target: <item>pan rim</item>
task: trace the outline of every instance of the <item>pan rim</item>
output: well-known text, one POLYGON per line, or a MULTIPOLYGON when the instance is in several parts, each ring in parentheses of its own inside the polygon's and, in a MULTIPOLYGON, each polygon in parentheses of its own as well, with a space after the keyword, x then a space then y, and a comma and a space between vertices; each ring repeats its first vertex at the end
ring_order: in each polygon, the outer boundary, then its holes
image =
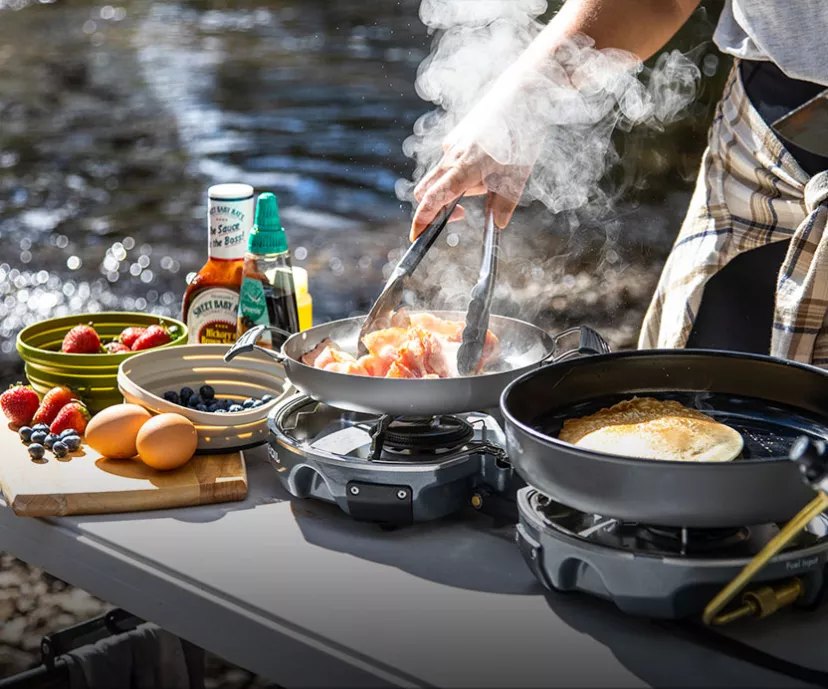
MULTIPOLYGON (((520 374, 521 376, 528 372, 526 368, 537 369, 542 368, 544 359, 548 357, 554 349, 554 338, 545 330, 529 322, 508 316, 492 313, 491 317, 524 327, 528 326, 537 330, 547 346, 546 352, 541 359, 506 371, 493 371, 471 376, 462 376, 446 378, 390 378, 371 376, 363 376, 335 371, 324 371, 325 375, 335 375, 356 381, 405 381, 407 385, 416 384, 431 384, 432 388, 436 383, 441 382, 445 385, 462 380, 473 380, 486 379, 498 376, 520 374)), ((301 339, 316 328, 333 328, 341 325, 352 324, 361 325, 368 316, 364 315, 339 319, 322 323, 309 329, 292 334, 281 346, 280 351, 285 361, 291 366, 298 366, 305 370, 322 371, 303 362, 299 359, 288 355, 286 349, 292 341, 301 339)), ((463 311, 447 310, 411 310, 412 313, 428 313, 436 315, 445 314, 463 314, 463 311)))
POLYGON ((733 359, 746 359, 799 369, 811 373, 816 373, 828 379, 828 371, 812 365, 778 358, 773 356, 711 349, 685 349, 663 349, 625 350, 606 354, 590 355, 560 362, 552 362, 538 367, 521 375, 506 386, 501 394, 499 403, 500 411, 505 420, 539 443, 550 446, 555 449, 579 454, 593 460, 630 467, 656 466, 684 467, 688 468, 701 464, 707 467, 717 466, 721 472, 727 467, 738 467, 748 465, 765 465, 792 461, 786 458, 739 459, 727 462, 685 462, 673 460, 654 460, 603 453, 573 445, 536 430, 516 418, 506 406, 507 398, 520 384, 548 368, 566 366, 576 366, 582 363, 626 358, 664 356, 669 358, 693 355, 733 359))

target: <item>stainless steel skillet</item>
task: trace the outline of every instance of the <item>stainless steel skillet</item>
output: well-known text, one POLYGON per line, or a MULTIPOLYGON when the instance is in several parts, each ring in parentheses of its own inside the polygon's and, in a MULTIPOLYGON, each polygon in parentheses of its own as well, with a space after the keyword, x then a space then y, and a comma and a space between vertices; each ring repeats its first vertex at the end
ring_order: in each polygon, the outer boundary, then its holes
MULTIPOLYGON (((225 357, 228 361, 240 353, 258 349, 285 366, 287 377, 296 388, 314 399, 341 409, 365 413, 415 417, 430 417, 438 415, 497 409, 502 391, 515 379, 546 362, 562 360, 578 353, 587 354, 603 353, 609 350, 601 338, 589 328, 567 330, 553 337, 530 323, 507 317, 492 315, 488 327, 500 339, 501 355, 491 369, 478 375, 440 379, 395 379, 370 377, 333 372, 315 368, 302 362, 301 357, 328 338, 337 343, 341 349, 356 355, 358 334, 364 321, 364 316, 340 320, 320 325, 292 335, 271 327, 257 326, 241 336, 225 357), (267 349, 255 345, 266 329, 286 339, 280 349, 267 349)), ((431 311, 434 315, 446 320, 461 321, 466 317, 464 312, 431 311)))

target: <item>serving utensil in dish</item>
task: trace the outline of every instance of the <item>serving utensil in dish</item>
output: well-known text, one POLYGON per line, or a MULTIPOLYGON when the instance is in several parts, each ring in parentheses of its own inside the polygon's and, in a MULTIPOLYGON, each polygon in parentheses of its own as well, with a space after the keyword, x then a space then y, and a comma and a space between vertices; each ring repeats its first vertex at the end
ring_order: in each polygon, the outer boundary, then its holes
POLYGON ((365 318, 357 339, 357 356, 364 356, 369 352, 363 342, 365 336, 374 331, 390 327, 393 314, 402 302, 406 282, 419 265, 445 227, 451 215, 463 196, 444 208, 421 235, 413 242, 395 268, 378 298, 365 318))
POLYGON ((802 435, 819 441, 828 438, 828 372, 818 368, 765 356, 709 350, 643 350, 601 354, 556 362, 526 373, 509 384, 500 401, 507 439, 507 452, 516 471, 527 483, 555 501, 587 513, 651 525, 693 528, 726 528, 788 521, 813 498, 813 491, 802 480, 796 464, 790 458, 795 444, 802 435), (590 451, 564 442, 556 438, 565 419, 581 417, 638 395, 676 400, 740 431, 746 444, 741 457, 722 464, 638 459, 590 451))
POLYGON ((500 230, 496 227, 491 203, 492 195, 488 194, 486 208, 486 222, 484 242, 484 256, 478 281, 472 291, 465 318, 465 325, 462 335, 462 342, 457 354, 457 367, 460 375, 466 376, 474 373, 484 353, 484 346, 490 318, 498 267, 500 247, 500 230))

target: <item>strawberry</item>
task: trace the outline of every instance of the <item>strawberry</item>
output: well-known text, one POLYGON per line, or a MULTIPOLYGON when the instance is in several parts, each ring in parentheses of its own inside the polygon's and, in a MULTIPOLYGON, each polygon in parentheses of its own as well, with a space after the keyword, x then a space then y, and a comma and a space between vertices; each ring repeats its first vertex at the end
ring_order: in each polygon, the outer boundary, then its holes
POLYGON ((151 325, 146 330, 134 343, 131 347, 132 351, 137 351, 144 350, 160 346, 170 342, 171 338, 167 330, 159 325, 151 325))
POLYGON ((122 344, 131 349, 133 345, 145 332, 147 328, 139 327, 128 327, 122 331, 118 339, 122 344))
POLYGON ((131 350, 129 347, 122 343, 117 341, 113 341, 103 346, 106 352, 110 354, 114 354, 130 352, 131 350))
POLYGON ((83 354, 99 353, 101 347, 100 339, 96 331, 89 325, 80 325, 71 329, 64 338, 61 351, 64 353, 83 354))
POLYGON ((7 390, 0 395, 0 406, 6 416, 13 425, 17 427, 26 426, 31 423, 40 403, 37 393, 30 387, 18 383, 7 390))
POLYGON ((50 433, 58 435, 68 429, 73 429, 77 431, 79 435, 83 435, 91 416, 86 407, 81 403, 77 401, 72 401, 63 407, 58 413, 55 419, 50 426, 50 433))
POLYGON ((43 424, 50 425, 57 416, 60 409, 70 402, 75 400, 75 396, 70 389, 64 386, 59 386, 52 389, 45 395, 32 419, 33 424, 43 424))

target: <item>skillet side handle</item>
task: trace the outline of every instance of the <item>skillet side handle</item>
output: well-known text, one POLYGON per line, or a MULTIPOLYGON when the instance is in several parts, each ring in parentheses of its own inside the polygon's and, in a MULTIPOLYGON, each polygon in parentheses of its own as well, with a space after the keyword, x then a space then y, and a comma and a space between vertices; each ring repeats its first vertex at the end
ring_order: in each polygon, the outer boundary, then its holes
POLYGON ((285 339, 290 338, 290 333, 272 326, 258 325, 245 332, 233 345, 224 356, 225 362, 229 362, 238 355, 256 350, 262 352, 280 363, 284 363, 285 357, 281 351, 257 346, 256 343, 262 336, 266 330, 275 333, 285 339))
POLYGON ((541 365, 551 362, 558 363, 575 357, 605 354, 611 353, 610 346, 598 332, 587 326, 579 326, 560 333, 553 337, 554 346, 551 352, 540 361, 541 365), (576 347, 571 347, 561 352, 561 342, 568 339, 572 341, 574 335, 578 335, 578 343, 576 347))

